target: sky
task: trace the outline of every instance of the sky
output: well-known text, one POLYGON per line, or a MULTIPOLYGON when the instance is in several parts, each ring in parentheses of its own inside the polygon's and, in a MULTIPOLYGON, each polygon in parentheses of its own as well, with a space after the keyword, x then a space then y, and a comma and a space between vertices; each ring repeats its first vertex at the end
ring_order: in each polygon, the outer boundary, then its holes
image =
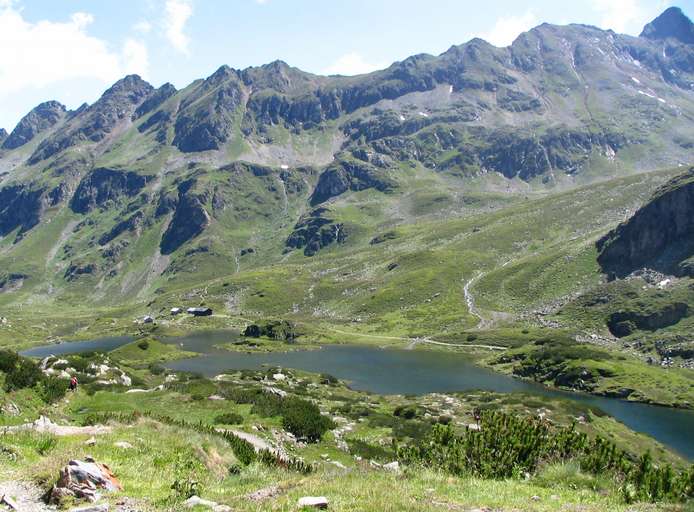
POLYGON ((321 74, 357 74, 377 70, 417 53, 437 54, 479 36, 498 46, 508 46, 519 34, 543 22, 560 24, 583 23, 637 36, 644 25, 670 5, 679 5, 690 18, 694 15, 694 0, 574 0, 570 2, 551 0, 233 0, 0 0, 0 126, 10 131, 24 114, 39 103, 55 98, 72 110, 85 102, 93 103, 110 85, 127 74, 136 73, 157 87, 168 81, 180 89, 196 79, 208 76, 223 64, 239 69, 280 59, 303 70, 321 74))

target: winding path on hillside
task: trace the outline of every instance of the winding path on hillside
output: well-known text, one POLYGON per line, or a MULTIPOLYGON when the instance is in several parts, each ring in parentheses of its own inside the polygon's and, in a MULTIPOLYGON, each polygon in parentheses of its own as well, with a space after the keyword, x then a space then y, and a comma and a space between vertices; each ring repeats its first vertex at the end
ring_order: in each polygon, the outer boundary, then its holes
POLYGON ((470 290, 471 286, 479 279, 485 275, 485 273, 479 270, 478 273, 467 281, 464 286, 463 289, 465 299, 468 309, 469 313, 474 316, 478 319, 477 329, 483 329, 486 325, 486 321, 482 316, 479 310, 475 304, 474 298, 470 290))
POLYGON ((405 348, 411 349, 419 343, 421 343, 451 347, 480 348, 494 350, 507 350, 507 347, 497 345, 479 344, 461 344, 441 342, 427 338, 421 338, 401 337, 370 334, 365 334, 345 331, 330 327, 326 327, 329 330, 340 334, 360 337, 399 341, 405 341, 411 343, 405 348))

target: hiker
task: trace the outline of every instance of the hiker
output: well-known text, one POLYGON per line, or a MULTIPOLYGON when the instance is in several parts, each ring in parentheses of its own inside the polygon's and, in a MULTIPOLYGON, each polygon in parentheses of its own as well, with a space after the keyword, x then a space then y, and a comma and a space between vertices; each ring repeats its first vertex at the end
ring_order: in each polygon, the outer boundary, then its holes
POLYGON ((76 376, 73 375, 70 379, 69 386, 69 390, 74 392, 75 390, 76 392, 78 382, 76 376))

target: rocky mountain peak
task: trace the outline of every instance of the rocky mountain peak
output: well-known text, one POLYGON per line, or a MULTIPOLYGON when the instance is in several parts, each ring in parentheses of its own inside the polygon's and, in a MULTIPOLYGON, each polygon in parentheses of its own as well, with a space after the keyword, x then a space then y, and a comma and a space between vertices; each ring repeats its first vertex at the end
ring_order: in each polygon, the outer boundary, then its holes
POLYGON ((139 75, 134 74, 128 75, 114 83, 102 96, 99 101, 114 97, 122 98, 127 97, 136 101, 147 95, 154 90, 153 86, 144 80, 139 75))
POLYGON ((23 117, 9 136, 3 141, 3 149, 15 149, 25 144, 32 139, 40 132, 55 125, 66 114, 66 107, 57 101, 48 101, 40 104, 23 117))
POLYGON ((694 44, 694 24, 683 12, 679 7, 671 7, 645 26, 640 36, 650 39, 675 39, 686 44, 694 44))

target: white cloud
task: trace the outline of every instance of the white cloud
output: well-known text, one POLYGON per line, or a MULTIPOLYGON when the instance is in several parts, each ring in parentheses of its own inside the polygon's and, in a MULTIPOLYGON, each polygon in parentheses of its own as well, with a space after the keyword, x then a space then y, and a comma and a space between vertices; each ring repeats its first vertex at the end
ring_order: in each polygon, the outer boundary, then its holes
POLYGON ((389 64, 372 62, 367 62, 359 53, 351 52, 340 57, 332 64, 323 70, 323 74, 332 75, 338 74, 351 76, 370 72, 385 68, 389 64))
POLYGON ((123 48, 123 57, 128 63, 128 73, 134 73, 146 77, 149 66, 148 53, 147 48, 143 42, 130 38, 125 41, 123 48))
POLYGON ((644 25, 649 22, 669 6, 673 2, 666 0, 662 0, 658 2, 652 1, 646 6, 639 0, 592 0, 592 6, 599 16, 598 27, 605 29, 611 29, 618 33, 628 33, 634 35, 638 35, 641 31, 644 25))
POLYGON ((190 40, 189 36, 184 33, 185 26, 188 20, 193 14, 192 0, 167 0, 165 6, 165 15, 164 24, 166 37, 172 46, 177 50, 185 55, 189 55, 189 46, 190 40))
POLYGON ((143 20, 138 22, 133 26, 133 30, 140 33, 144 34, 148 34, 151 30, 152 26, 150 22, 146 20, 143 20))
POLYGON ((127 40, 119 51, 109 47, 106 42, 87 33, 87 29, 94 19, 90 13, 75 12, 67 22, 42 21, 32 22, 26 21, 19 10, 14 7, 12 1, 0 0, 0 46, 6 50, 0 53, 0 98, 31 88, 39 88, 74 79, 95 79, 105 84, 109 84, 126 74, 135 72, 147 75, 147 49, 143 44, 132 39, 127 40))
POLYGON ((498 19, 492 29, 487 32, 480 35, 481 38, 498 47, 504 47, 510 45, 518 35, 538 25, 538 19, 533 12, 528 11, 522 15, 502 17, 498 19))

